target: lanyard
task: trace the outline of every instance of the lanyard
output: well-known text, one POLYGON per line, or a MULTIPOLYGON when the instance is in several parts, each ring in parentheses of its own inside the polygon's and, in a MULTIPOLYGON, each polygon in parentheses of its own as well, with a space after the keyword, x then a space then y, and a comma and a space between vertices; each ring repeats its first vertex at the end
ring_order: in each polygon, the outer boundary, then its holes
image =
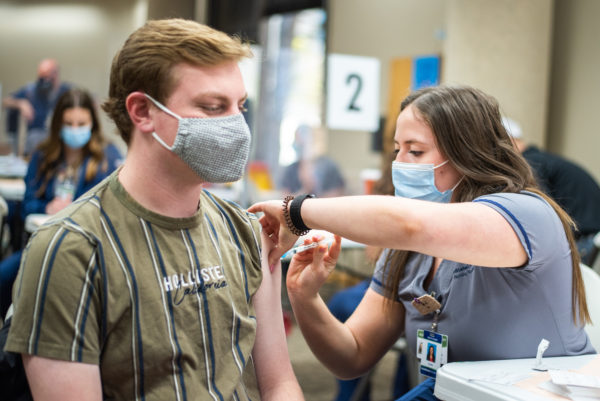
POLYGON ((439 315, 440 313, 440 309, 438 309, 434 312, 433 321, 431 325, 431 330, 436 332, 437 331, 439 315))

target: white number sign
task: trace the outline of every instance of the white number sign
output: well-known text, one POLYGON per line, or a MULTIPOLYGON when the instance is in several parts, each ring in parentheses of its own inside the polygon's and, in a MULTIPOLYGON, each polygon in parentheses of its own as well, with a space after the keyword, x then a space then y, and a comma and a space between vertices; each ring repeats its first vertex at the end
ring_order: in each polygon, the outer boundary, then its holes
POLYGON ((330 129, 367 131, 372 132, 379 128, 379 98, 380 76, 380 62, 377 58, 336 54, 328 55, 327 95, 327 124, 330 129))

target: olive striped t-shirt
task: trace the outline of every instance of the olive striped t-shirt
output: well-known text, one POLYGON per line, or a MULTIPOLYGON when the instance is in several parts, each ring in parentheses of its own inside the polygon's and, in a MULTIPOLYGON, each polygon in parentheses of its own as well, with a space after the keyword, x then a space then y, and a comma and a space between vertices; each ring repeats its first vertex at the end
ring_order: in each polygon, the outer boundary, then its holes
POLYGON ((24 253, 14 292, 15 314, 5 350, 63 360, 97 364, 100 368, 104 399, 126 400, 260 400, 251 355, 255 337, 256 321, 251 300, 261 281, 259 224, 255 217, 231 202, 224 201, 205 191, 201 195, 198 212, 190 218, 168 218, 145 209, 128 195, 114 173, 44 225, 33 235, 24 253))

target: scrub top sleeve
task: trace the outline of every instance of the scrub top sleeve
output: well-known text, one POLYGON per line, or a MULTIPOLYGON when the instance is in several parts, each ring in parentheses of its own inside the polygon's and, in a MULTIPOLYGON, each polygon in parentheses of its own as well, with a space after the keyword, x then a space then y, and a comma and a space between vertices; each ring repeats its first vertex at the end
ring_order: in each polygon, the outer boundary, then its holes
POLYGON ((523 268, 532 271, 547 264, 547 262, 564 252, 569 252, 568 244, 562 223, 553 208, 539 195, 527 192, 521 193, 502 193, 482 196, 474 200, 495 210, 502 215, 511 226, 518 237, 528 257, 528 262, 523 268))
POLYGON ((389 273, 385 267, 387 258, 390 251, 389 249, 385 249, 381 254, 379 258, 376 263, 372 278, 369 287, 370 288, 379 294, 385 296, 385 288, 384 284, 388 273, 389 273))

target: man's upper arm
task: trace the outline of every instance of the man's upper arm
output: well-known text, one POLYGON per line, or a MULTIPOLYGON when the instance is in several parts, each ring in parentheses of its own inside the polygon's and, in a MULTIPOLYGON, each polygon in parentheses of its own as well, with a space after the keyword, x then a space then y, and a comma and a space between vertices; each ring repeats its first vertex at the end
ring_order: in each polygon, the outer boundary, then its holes
POLYGON ((37 401, 89 401, 102 400, 102 391, 100 373, 98 365, 64 361, 23 354, 23 362, 26 373, 33 398, 37 401))
POLYGON ((78 233, 68 230, 58 222, 56 226, 42 228, 35 233, 23 255, 19 274, 15 283, 14 298, 14 313, 6 347, 7 351, 63 360, 68 360, 95 364, 99 361, 101 308, 100 275, 96 248, 78 233))
POLYGON ((303 395, 293 371, 289 357, 283 321, 283 314, 281 304, 281 266, 276 266, 274 272, 270 272, 268 265, 268 249, 265 249, 265 233, 262 234, 263 251, 261 256, 263 276, 261 286, 253 298, 253 303, 257 320, 257 330, 255 343, 252 356, 255 364, 256 374, 262 399, 266 401, 283 399, 292 400, 303 400, 303 395))

